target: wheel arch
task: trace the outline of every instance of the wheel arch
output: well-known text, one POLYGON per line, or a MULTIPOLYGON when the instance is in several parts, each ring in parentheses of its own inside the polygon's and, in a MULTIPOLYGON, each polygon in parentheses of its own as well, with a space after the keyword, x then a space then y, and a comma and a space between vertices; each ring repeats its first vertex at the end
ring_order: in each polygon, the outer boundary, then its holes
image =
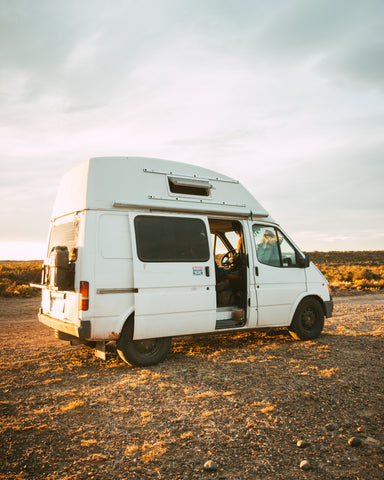
POLYGON ((132 306, 126 310, 121 314, 119 323, 120 325, 119 332, 119 338, 125 326, 130 320, 134 322, 134 306, 132 306))
POLYGON ((304 292, 304 295, 300 296, 295 303, 292 308, 290 314, 290 318, 289 325, 291 326, 295 316, 296 311, 297 311, 300 306, 305 300, 312 299, 316 300, 320 305, 322 309, 324 316, 326 316, 326 309, 325 304, 323 300, 319 295, 313 294, 305 294, 304 292))
POLYGON ((121 323, 121 327, 119 333, 119 338, 120 338, 125 327, 131 322, 132 322, 133 326, 133 331, 135 326, 134 322, 135 314, 134 308, 130 308, 124 315, 122 315, 121 323))
POLYGON ((125 321, 116 343, 118 355, 124 362, 136 367, 149 366, 157 364, 163 361, 169 353, 172 339, 171 337, 159 337, 152 339, 134 340, 134 331, 135 327, 134 318, 134 312, 132 312, 125 321))

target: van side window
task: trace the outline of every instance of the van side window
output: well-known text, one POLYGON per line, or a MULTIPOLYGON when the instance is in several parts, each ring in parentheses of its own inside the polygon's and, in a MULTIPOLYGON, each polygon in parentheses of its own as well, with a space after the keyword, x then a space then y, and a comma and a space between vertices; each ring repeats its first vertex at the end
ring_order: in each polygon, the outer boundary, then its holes
POLYGON ((269 226, 253 225, 253 232, 255 241, 258 260, 262 263, 270 266, 281 267, 293 267, 297 265, 296 254, 296 250, 279 230, 269 226))
POLYGON ((212 235, 212 245, 214 245, 214 250, 215 258, 217 254, 217 256, 222 257, 228 251, 228 247, 226 247, 221 239, 218 235, 212 235))
POLYGON ((281 232, 277 230, 277 233, 279 241, 279 247, 281 252, 282 264, 283 267, 297 266, 297 257, 295 248, 291 245, 289 241, 285 238, 281 232))
POLYGON ((137 253, 140 260, 144 262, 204 262, 208 260, 210 256, 207 232, 204 222, 200 219, 175 217, 151 216, 141 215, 136 217, 134 221, 137 247, 137 253))

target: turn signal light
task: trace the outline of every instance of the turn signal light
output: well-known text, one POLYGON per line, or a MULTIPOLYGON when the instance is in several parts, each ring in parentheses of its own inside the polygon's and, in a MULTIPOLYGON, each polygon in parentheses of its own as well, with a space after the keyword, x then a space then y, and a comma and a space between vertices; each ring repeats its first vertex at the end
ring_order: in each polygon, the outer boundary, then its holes
POLYGON ((84 311, 88 310, 89 306, 89 282, 85 281, 80 281, 80 311, 84 311))

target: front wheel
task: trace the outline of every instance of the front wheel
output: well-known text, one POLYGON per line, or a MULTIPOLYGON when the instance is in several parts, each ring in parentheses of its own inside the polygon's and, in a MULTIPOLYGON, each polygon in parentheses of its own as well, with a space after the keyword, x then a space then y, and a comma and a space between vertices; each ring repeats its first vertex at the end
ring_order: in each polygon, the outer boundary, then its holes
POLYGON ((324 313, 320 304, 315 298, 307 298, 300 303, 293 318, 289 331, 293 338, 301 340, 308 340, 316 338, 320 335, 324 325, 324 313))
POLYGON ((134 366, 148 366, 157 364, 163 361, 169 352, 172 338, 168 337, 138 340, 133 340, 133 332, 134 324, 133 319, 130 319, 123 328, 119 339, 117 342, 117 350, 118 354, 123 361, 134 366))

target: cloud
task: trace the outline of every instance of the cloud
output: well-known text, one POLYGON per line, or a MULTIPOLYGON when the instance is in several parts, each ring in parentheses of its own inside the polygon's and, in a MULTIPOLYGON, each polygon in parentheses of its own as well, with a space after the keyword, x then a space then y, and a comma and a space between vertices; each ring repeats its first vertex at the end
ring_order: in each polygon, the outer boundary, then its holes
POLYGON ((78 2, 73 0, 63 3, 57 0, 34 2, 6 2, 3 11, 0 41, 3 46, 1 70, 4 80, 0 91, 12 107, 30 102, 40 107, 66 113, 100 109, 123 100, 127 107, 135 106, 134 97, 146 92, 142 85, 152 85, 148 100, 163 89, 165 82, 171 82, 186 98, 205 92, 212 97, 216 96, 209 75, 219 89, 243 70, 253 69, 253 89, 239 81, 239 88, 249 92, 248 98, 253 102, 257 101, 261 88, 287 101, 292 84, 285 88, 285 83, 294 80, 299 90, 303 87, 309 72, 317 66, 319 72, 339 78, 348 76, 354 68, 358 76, 364 70, 374 81, 381 80, 380 67, 375 67, 374 59, 380 57, 380 44, 370 56, 360 55, 371 68, 361 68, 354 62, 353 47, 358 42, 362 51, 372 49, 381 30, 376 27, 367 38, 371 26, 378 23, 377 17, 371 13, 382 11, 380 4, 369 0, 362 5, 349 2, 320 2, 298 0, 288 3, 281 1, 267 7, 264 2, 245 1, 240 3, 231 1, 181 2, 166 0, 141 3, 116 0, 112 9, 108 1, 78 2), (7 90, 10 78, 16 79, 11 95, 7 90), (147 72, 147 80, 136 72, 147 72), (191 80, 189 90, 185 82, 189 76, 191 80), (356 23, 365 25, 356 29, 356 23))
MULTIPOLYGON (((370 88, 384 90, 384 40, 376 38, 340 47, 328 55, 319 65, 319 71, 331 73, 340 84, 360 88, 370 88)), ((383 32, 384 26, 384 21, 381 27, 383 32)))
POLYGON ((352 229, 357 211, 362 217, 361 224, 380 222, 382 165, 383 85, 383 1, 368 0, 364 2, 295 0, 259 1, 209 0, 182 1, 174 0, 115 0, 112 4, 106 0, 60 0, 20 1, 0 0, 0 129, 3 205, 0 216, 7 219, 7 238, 28 234, 45 237, 45 227, 59 178, 70 167, 91 156, 132 154, 163 157, 203 165, 242 180, 272 214, 292 231, 302 231, 304 218, 309 230, 352 229), (14 214, 8 213, 4 202, 12 203, 14 214))

